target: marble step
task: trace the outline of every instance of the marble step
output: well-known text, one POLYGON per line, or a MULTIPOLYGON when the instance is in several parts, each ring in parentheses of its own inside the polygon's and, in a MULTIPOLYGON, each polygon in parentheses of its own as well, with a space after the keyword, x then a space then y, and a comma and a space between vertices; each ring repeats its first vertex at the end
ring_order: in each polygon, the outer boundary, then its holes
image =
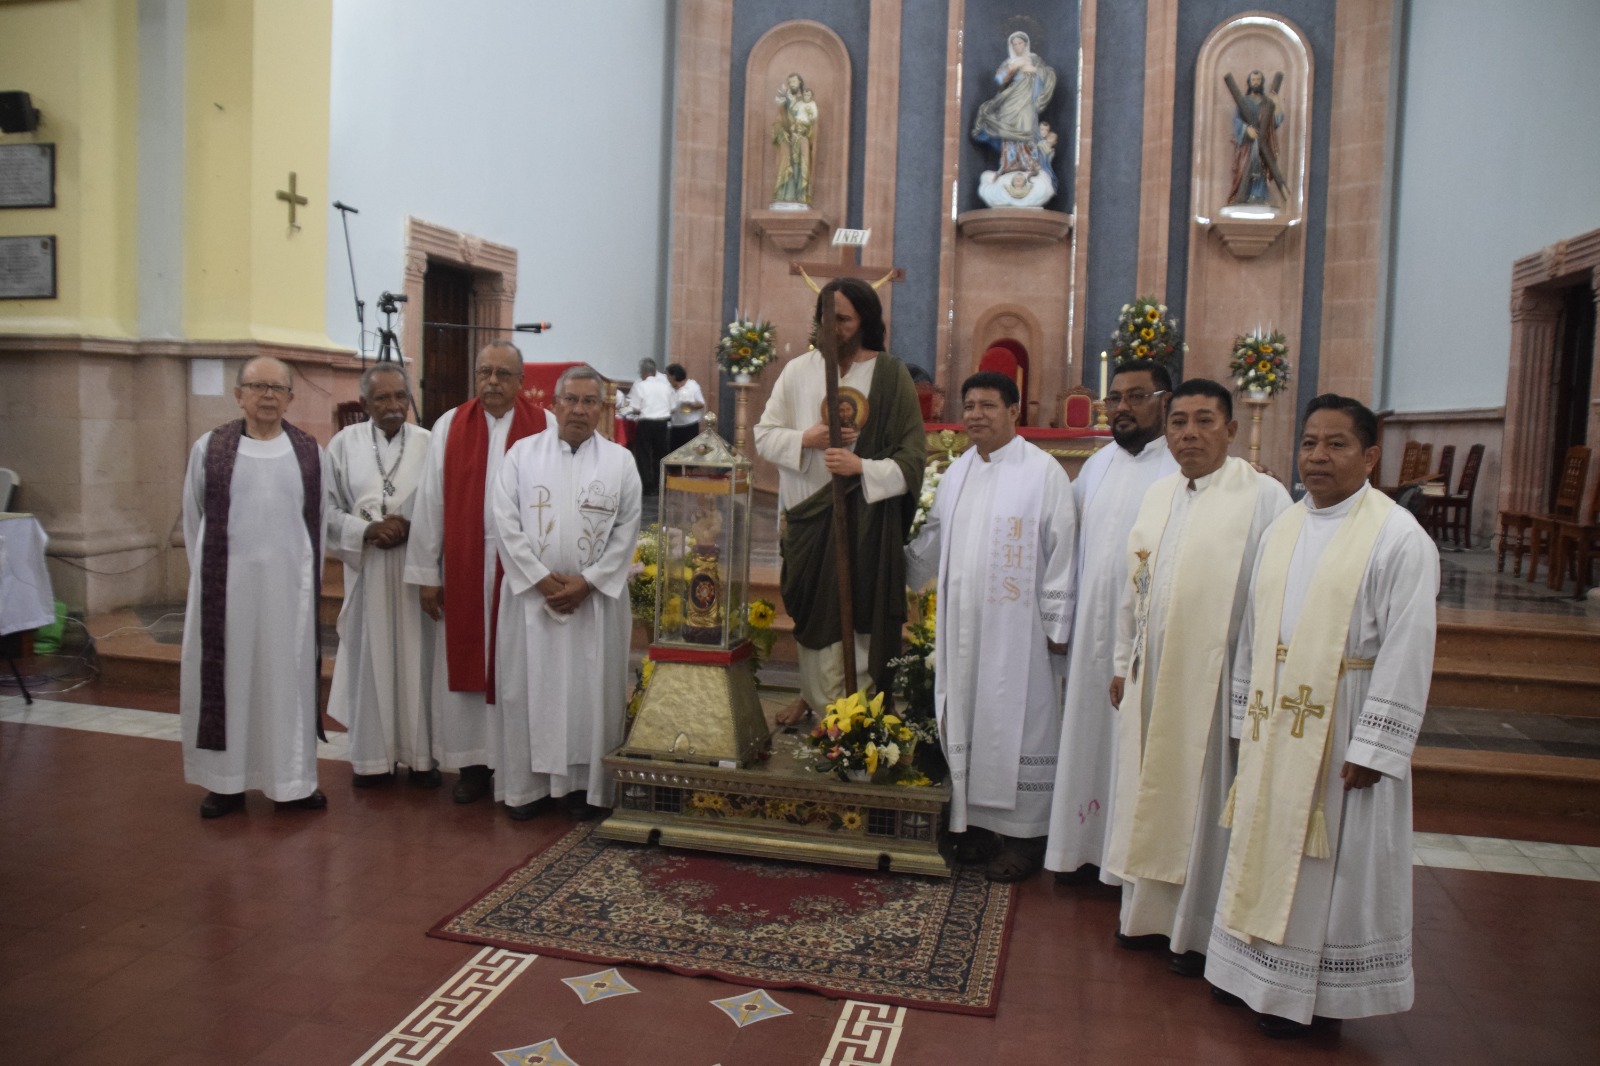
POLYGON ((1418 747, 1412 759, 1413 803, 1460 809, 1590 818, 1600 815, 1600 759, 1427 747, 1418 747))

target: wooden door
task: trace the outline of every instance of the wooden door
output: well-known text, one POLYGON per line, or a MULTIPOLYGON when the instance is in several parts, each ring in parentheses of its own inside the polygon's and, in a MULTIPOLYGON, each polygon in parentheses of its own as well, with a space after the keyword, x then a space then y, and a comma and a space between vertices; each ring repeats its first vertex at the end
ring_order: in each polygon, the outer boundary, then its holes
POLYGON ((423 350, 421 358, 422 417, 424 426, 431 428, 442 414, 467 400, 472 394, 472 330, 444 326, 468 326, 473 273, 430 258, 425 275, 423 287, 423 350))

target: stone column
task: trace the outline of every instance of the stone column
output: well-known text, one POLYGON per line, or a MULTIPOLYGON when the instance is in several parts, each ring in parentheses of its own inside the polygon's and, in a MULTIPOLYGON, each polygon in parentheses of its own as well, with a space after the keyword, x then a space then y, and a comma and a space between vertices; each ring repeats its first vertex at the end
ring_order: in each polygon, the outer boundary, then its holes
POLYGON ((1526 288, 1514 290, 1511 308, 1511 354, 1508 375, 1505 430, 1499 503, 1500 510, 1542 511, 1549 501, 1546 497, 1552 475, 1549 441, 1555 388, 1554 377, 1555 338, 1560 302, 1556 296, 1526 288))

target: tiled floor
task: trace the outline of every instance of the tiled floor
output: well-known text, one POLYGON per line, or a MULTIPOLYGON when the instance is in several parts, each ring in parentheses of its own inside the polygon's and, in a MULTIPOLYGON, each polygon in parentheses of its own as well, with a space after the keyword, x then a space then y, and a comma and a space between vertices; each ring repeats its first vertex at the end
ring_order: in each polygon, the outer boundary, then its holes
POLYGON ((1212 1003, 1201 984, 1166 973, 1163 957, 1121 951, 1112 944, 1117 896, 1101 889, 1063 889, 1042 876, 1022 887, 998 1016, 982 1018, 852 1004, 785 989, 768 993, 780 1012, 739 1028, 714 1002, 755 990, 629 966, 617 971, 638 992, 585 1003, 566 982, 607 969, 594 964, 503 953, 427 938, 424 931, 571 826, 555 813, 519 826, 485 805, 458 807, 445 794, 406 787, 353 791, 335 746, 325 750, 320 775, 331 802, 327 812, 277 812, 255 794, 245 815, 204 823, 195 814, 200 791, 182 783, 172 714, 41 700, 31 709, 0 699, 0 1026, 6 1063, 360 1063, 419 1061, 372 1050, 426 1044, 435 1063, 497 1063, 496 1053, 533 1050, 585 1066, 893 1063, 942 1064, 981 1058, 1000 1064, 1079 1062, 1600 1062, 1600 824, 1568 821, 1551 833, 1535 818, 1419 815, 1416 884, 1417 1006, 1405 1015, 1345 1023, 1341 1033, 1286 1047, 1261 1039, 1245 1012, 1212 1003))

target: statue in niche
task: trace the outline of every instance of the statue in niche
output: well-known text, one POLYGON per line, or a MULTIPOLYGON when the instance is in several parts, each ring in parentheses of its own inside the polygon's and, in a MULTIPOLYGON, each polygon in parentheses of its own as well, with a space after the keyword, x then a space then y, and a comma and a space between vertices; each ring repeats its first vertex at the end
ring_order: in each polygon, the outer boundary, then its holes
POLYGON ((972 132, 973 140, 999 151, 999 166, 980 175, 979 196, 990 206, 1040 207, 1054 195, 1057 186, 1052 164, 1057 138, 1040 119, 1040 113, 1050 103, 1056 84, 1056 72, 1032 51, 1029 34, 1018 30, 1007 37, 1007 55, 993 76, 1000 91, 978 106, 972 132))
POLYGON ((813 166, 818 109, 812 90, 806 87, 801 74, 791 73, 779 89, 775 101, 778 107, 779 117, 773 128, 772 142, 778 149, 779 170, 774 189, 772 208, 794 210, 809 208, 813 197, 813 166))
POLYGON ((1288 191, 1278 159, 1277 129, 1284 119, 1277 96, 1284 77, 1282 71, 1276 75, 1270 91, 1266 87, 1264 74, 1257 69, 1248 74, 1246 90, 1241 92, 1232 74, 1224 74, 1224 81, 1235 101, 1234 132, 1235 153, 1228 204, 1270 205, 1269 188, 1274 185, 1282 196, 1287 197, 1288 191))

